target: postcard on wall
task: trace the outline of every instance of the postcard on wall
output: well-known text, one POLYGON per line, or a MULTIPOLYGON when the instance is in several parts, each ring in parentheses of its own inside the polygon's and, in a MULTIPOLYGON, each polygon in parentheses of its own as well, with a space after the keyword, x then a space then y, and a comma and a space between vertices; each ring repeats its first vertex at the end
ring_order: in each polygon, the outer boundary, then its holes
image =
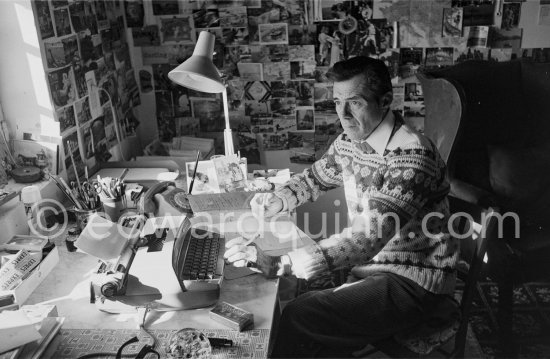
POLYGON ((483 48, 487 47, 487 44, 489 32, 489 26, 472 26, 467 28, 469 29, 467 44, 468 47, 478 47, 483 48))
POLYGON ((244 81, 263 81, 263 64, 259 63, 238 63, 237 65, 240 77, 244 81))
POLYGON ((68 104, 73 102, 76 98, 76 91, 73 72, 71 66, 67 66, 67 67, 53 71, 48 73, 48 81, 53 101, 56 108, 62 107, 68 104))
POLYGON ((311 62, 315 62, 315 50, 314 45, 291 45, 288 47, 289 57, 289 61, 311 62))
POLYGON ((54 15, 54 19, 56 32, 56 37, 60 37, 71 34, 71 27, 68 10, 67 8, 60 8, 53 11, 54 15))
POLYGON ((149 25, 142 28, 132 28, 132 35, 134 43, 134 46, 142 47, 143 46, 160 46, 160 34, 159 30, 158 25, 149 25))
POLYGON ((53 143, 45 142, 21 140, 16 140, 12 140, 14 153, 14 157, 18 164, 22 166, 35 166, 41 168, 45 173, 58 174, 58 145, 53 143))
POLYGON ((45 1, 36 1, 31 3, 34 4, 36 8, 36 16, 38 20, 39 27, 41 39, 45 39, 54 36, 54 31, 53 22, 50 11, 49 2, 45 1))
POLYGON ((216 27, 220 27, 220 22, 219 13, 218 9, 211 9, 203 8, 198 10, 194 10, 192 16, 194 24, 194 28, 203 28, 216 27))
POLYGON ((86 124, 85 126, 79 128, 79 142, 81 145, 81 150, 84 155, 84 158, 87 160, 93 157, 94 153, 93 142, 92 144, 91 128, 90 124, 86 124))
POLYGON ((463 8, 459 7, 454 7, 450 8, 443 8, 443 16, 442 37, 461 37, 462 35, 463 8))
POLYGON ((510 48, 517 49, 521 48, 522 34, 523 28, 511 28, 510 30, 495 28, 497 27, 490 27, 489 36, 489 41, 488 46, 492 48, 510 48))
POLYGON ((124 3, 127 27, 143 27, 144 23, 144 11, 143 0, 125 0, 124 3))
POLYGON ((48 68, 53 69, 63 67, 67 64, 65 56, 65 53, 62 42, 57 40, 52 41, 45 41, 44 45, 46 56, 46 61, 48 68))
POLYGON ((181 16, 177 16, 167 17, 160 18, 160 27, 162 39, 162 43, 173 43, 192 44, 195 42, 194 35, 194 31, 192 31, 191 16, 181 16))
POLYGON ((244 6, 228 6, 230 7, 219 8, 220 24, 221 27, 247 27, 248 23, 247 8, 244 6))
MULTIPOLYGON (((192 190, 191 194, 214 193, 220 193, 220 189, 217 177, 216 169, 213 161, 199 161, 198 163, 192 190)), ((189 188, 192 181, 195 168, 195 162, 187 162, 186 165, 187 191, 189 191, 189 188)))
POLYGON ((59 124, 60 132, 62 135, 69 131, 71 131, 75 128, 76 124, 75 115, 73 105, 70 105, 63 108, 56 110, 56 120, 59 124))
POLYGON ((291 67, 289 62, 277 62, 273 63, 268 63, 264 64, 263 69, 264 72, 263 75, 264 80, 269 81, 283 81, 291 79, 291 67))
POLYGON ((288 24, 284 23, 267 24, 263 24, 259 23, 259 38, 261 44, 288 44, 288 24))
POLYGON ((289 132, 289 138, 290 160, 291 163, 300 163, 307 164, 315 162, 314 134, 314 132, 289 132))

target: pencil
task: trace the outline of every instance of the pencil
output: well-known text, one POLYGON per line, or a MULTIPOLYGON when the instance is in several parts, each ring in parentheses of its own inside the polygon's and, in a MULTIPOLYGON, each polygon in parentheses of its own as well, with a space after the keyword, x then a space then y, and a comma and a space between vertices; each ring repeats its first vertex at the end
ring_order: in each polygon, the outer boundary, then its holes
POLYGON ((193 187, 196 176, 198 164, 200 153, 200 151, 197 151, 197 155, 194 168, 192 179, 189 188, 189 194, 193 193, 192 192, 193 187))

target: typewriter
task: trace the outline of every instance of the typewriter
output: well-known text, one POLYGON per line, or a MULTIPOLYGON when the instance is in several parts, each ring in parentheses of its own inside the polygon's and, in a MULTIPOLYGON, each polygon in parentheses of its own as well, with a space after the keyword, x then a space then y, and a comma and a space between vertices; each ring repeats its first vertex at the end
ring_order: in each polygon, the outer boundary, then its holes
POLYGON ((206 307, 214 304, 218 301, 220 293, 220 286, 223 278, 224 264, 223 253, 224 255, 225 240, 219 234, 196 228, 192 228, 189 218, 185 218, 176 235, 172 252, 172 266, 180 286, 183 292, 183 309, 189 309, 206 307))

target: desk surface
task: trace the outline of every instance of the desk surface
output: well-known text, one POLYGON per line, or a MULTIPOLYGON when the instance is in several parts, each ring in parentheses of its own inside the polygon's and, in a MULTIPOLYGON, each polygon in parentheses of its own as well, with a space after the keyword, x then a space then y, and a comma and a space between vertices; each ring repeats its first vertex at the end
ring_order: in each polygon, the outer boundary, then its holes
MULTIPOLYGON (((95 305, 90 303, 90 292, 89 285, 91 277, 98 264, 98 260, 90 255, 78 252, 68 252, 64 243, 65 235, 57 237, 54 241, 58 247, 60 255, 60 261, 54 269, 28 299, 26 304, 56 304, 58 311, 58 315, 66 318, 63 328, 68 329, 136 329, 137 325, 135 311, 119 314, 109 314, 98 310, 95 305)), ((234 304, 254 314, 254 329, 271 329, 277 304, 278 279, 267 279, 258 274, 255 274, 231 280, 225 279, 222 283, 220 300, 234 304)), ((146 327, 152 329, 181 329, 185 327, 193 327, 199 329, 226 329, 228 328, 209 318, 210 307, 194 310, 162 312, 153 310, 147 317, 146 327)), ((122 309, 133 309, 126 306, 122 309)), ((226 232, 226 238, 231 236, 226 232)), ((159 280, 163 278, 159 273, 159 280)))

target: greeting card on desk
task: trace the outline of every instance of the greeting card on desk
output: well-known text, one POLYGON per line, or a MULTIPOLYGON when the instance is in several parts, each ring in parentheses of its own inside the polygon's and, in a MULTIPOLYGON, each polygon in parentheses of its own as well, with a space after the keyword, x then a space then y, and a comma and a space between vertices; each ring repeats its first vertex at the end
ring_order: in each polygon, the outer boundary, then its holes
POLYGON ((97 214, 90 215, 90 217, 86 226, 75 243, 76 247, 84 252, 103 260, 108 260, 113 259, 119 256, 127 243, 129 237, 130 228, 123 227, 104 218, 97 214))
POLYGON ((192 194, 215 193, 220 193, 220 190, 216 170, 213 161, 199 161, 198 163, 196 172, 193 181, 193 175, 195 171, 195 162, 187 162, 186 165, 187 183, 188 187, 187 190, 189 191, 190 184, 193 182, 192 194))

